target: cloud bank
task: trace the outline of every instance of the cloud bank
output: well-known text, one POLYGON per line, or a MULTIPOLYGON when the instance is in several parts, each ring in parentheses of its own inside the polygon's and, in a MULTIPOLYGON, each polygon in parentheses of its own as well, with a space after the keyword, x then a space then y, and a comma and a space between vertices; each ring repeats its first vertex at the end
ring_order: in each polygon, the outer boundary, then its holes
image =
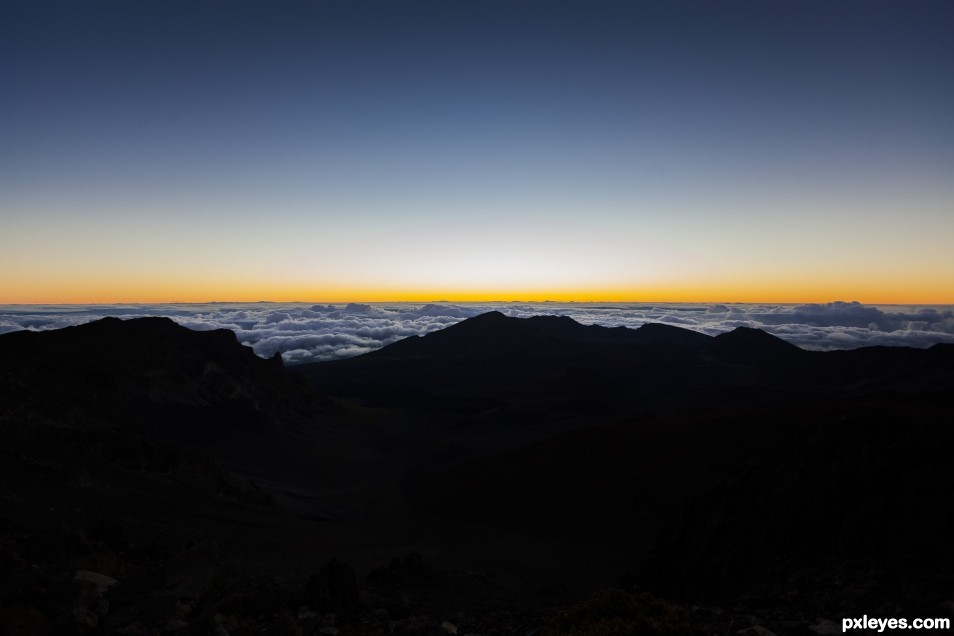
POLYGON ((517 318, 543 314, 565 315, 585 324, 636 328, 648 322, 659 322, 715 335, 742 326, 761 328, 803 348, 819 350, 844 349, 875 345, 927 347, 940 342, 954 343, 954 306, 872 306, 850 301, 819 304, 790 305, 752 304, 619 304, 545 303, 423 304, 401 303, 323 305, 285 303, 55 306, 26 305, 0 306, 0 333, 23 329, 46 330, 81 324, 107 316, 126 318, 145 316, 166 316, 187 327, 199 330, 224 328, 234 331, 240 341, 265 358, 279 352, 288 365, 349 357, 373 351, 408 336, 423 335, 487 311, 496 310, 517 318))

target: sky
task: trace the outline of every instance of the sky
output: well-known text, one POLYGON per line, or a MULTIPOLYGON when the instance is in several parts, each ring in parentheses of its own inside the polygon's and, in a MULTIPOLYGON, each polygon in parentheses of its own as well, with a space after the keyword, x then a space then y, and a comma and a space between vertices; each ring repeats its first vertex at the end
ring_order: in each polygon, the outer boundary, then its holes
POLYGON ((954 303, 954 4, 947 1, 880 2, 546 1, 185 0, 83 1, 4 0, 0 13, 0 303, 149 303, 263 300, 321 302, 516 300, 801 303, 954 303))

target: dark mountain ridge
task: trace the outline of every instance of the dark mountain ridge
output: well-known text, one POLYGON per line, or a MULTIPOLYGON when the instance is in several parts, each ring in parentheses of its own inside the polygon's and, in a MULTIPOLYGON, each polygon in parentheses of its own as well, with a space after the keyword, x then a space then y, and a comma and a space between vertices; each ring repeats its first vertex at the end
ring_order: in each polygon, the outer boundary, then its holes
MULTIPOLYGON (((101 616, 100 630, 80 629, 62 601, 77 570, 133 581, 154 558, 115 541, 102 548, 98 520, 111 519, 145 542, 217 541, 223 566, 258 585, 263 571, 280 578, 329 556, 346 557, 364 572, 414 548, 445 568, 486 572, 510 590, 590 590, 625 580, 673 599, 738 608, 738 614, 784 617, 789 627, 767 622, 777 634, 846 612, 933 611, 954 594, 951 548, 953 463, 947 450, 954 444, 954 345, 919 349, 879 347, 829 352, 807 352, 762 331, 743 328, 715 336, 655 323, 635 329, 584 326, 566 317, 511 318, 494 312, 354 358, 285 369, 279 358, 261 359, 226 330, 193 332, 167 319, 104 320, 58 331, 0 334, 0 521, 0 608, 0 625, 9 628, 32 607, 74 633, 114 633, 137 617, 153 628, 171 630, 177 610, 194 633, 204 633, 225 600, 210 588, 187 599, 187 609, 144 610, 145 599, 174 597, 172 582, 158 592, 144 582, 113 596, 117 609, 101 616), (85 529, 69 549, 35 539, 44 532, 9 529, 65 527, 85 529)), ((448 617, 489 588, 441 588, 430 613, 448 617)), ((281 597, 248 621, 299 612, 300 597, 281 597)), ((736 633, 728 612, 705 629, 706 633, 736 633)), ((408 584, 400 564, 373 579, 408 584)), ((482 607, 464 628, 478 633, 488 610, 482 607)), ((379 608, 365 607, 364 624, 376 624, 379 608)), ((400 600, 387 611, 411 612, 400 600)))
POLYGON ((920 349, 879 347, 827 352, 807 351, 761 330, 743 327, 713 337, 683 328, 651 323, 637 328, 584 326, 567 317, 539 316, 521 319, 490 312, 424 336, 408 338, 373 352, 350 359, 296 366, 297 370, 328 393, 351 396, 371 404, 425 408, 429 404, 448 408, 451 401, 467 396, 459 405, 462 410, 508 405, 529 405, 566 410, 570 403, 579 402, 584 411, 598 403, 606 410, 641 411, 672 408, 681 402, 693 406, 761 403, 782 399, 798 401, 872 390, 918 391, 930 385, 938 390, 953 385, 943 367, 951 356, 947 348, 920 349))
POLYGON ((128 320, 107 318, 90 323, 48 332, 21 331, 0 335, 0 371, 6 378, 3 391, 44 401, 53 406, 52 397, 83 403, 93 400, 109 400, 110 410, 139 401, 196 406, 225 406, 232 403, 264 411, 268 406, 306 407, 312 398, 310 392, 285 371, 280 355, 266 361, 239 344, 234 333, 228 330, 194 331, 181 327, 168 318, 144 318, 128 320))
POLYGON ((434 356, 447 357, 484 357, 491 354, 505 356, 566 353, 552 348, 560 347, 570 351, 577 347, 588 345, 626 346, 631 345, 677 345, 689 348, 700 348, 711 340, 710 336, 689 330, 661 324, 648 324, 636 329, 595 325, 583 325, 566 316, 533 316, 525 318, 510 318, 498 311, 491 311, 423 336, 413 336, 365 355, 378 358, 434 356))

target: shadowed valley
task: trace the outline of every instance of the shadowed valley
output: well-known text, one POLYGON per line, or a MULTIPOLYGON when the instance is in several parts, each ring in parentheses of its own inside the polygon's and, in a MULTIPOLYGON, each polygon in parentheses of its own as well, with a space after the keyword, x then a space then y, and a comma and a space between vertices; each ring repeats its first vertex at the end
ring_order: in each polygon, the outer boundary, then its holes
POLYGON ((648 614, 666 617, 635 633, 733 633, 756 626, 777 634, 802 633, 846 615, 940 616, 954 608, 953 434, 954 346, 809 352, 759 330, 741 328, 714 337, 656 323, 634 329, 585 326, 563 317, 510 318, 494 311, 356 358, 291 367, 257 357, 229 331, 193 332, 166 319, 104 320, 56 331, 0 335, 0 624, 9 633, 311 633, 496 634, 565 633, 594 630, 600 613, 631 627, 648 614))

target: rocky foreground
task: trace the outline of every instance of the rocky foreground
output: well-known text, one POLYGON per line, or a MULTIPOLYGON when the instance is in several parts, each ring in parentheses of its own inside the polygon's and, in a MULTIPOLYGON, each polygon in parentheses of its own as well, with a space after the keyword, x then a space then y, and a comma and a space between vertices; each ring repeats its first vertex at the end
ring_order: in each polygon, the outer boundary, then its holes
POLYGON ((744 603, 731 607, 674 604, 646 593, 612 587, 573 604, 563 587, 540 590, 534 599, 522 598, 481 572, 433 571, 416 552, 371 571, 361 583, 350 565, 334 559, 324 563, 306 580, 253 575, 220 565, 217 545, 211 541, 189 546, 177 555, 158 543, 143 548, 130 544, 120 527, 103 520, 88 532, 60 528, 47 533, 29 533, 8 525, 3 530, 2 557, 4 581, 0 619, 4 634, 117 634, 139 636, 162 634, 221 636, 263 634, 295 636, 351 634, 439 636, 473 634, 492 636, 587 634, 747 634, 751 636, 791 633, 840 633, 834 621, 816 617, 811 604, 779 611, 744 603))

